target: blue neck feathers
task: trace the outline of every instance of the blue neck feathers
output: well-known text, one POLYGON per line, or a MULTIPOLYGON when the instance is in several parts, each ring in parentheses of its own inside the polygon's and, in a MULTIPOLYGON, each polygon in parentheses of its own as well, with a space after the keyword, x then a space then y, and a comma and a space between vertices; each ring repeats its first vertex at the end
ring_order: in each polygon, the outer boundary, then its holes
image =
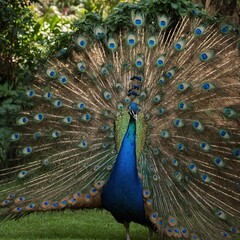
POLYGON ((121 147, 111 174, 106 184, 103 189, 102 196, 102 204, 104 208, 111 212, 117 221, 121 223, 135 221, 133 222, 144 223, 145 221, 145 215, 143 198, 142 187, 140 179, 138 175, 136 159, 136 124, 135 120, 131 116, 127 131, 122 142, 121 147))

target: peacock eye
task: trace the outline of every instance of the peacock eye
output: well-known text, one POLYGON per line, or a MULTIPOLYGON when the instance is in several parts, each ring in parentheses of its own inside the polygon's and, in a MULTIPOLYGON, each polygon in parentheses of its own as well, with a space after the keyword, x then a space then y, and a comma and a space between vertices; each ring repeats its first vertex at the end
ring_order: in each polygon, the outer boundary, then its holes
POLYGON ((143 15, 141 13, 137 13, 137 14, 132 13, 132 20, 133 24, 137 27, 140 27, 144 25, 144 20, 145 20, 143 15))
POLYGON ((86 149, 88 146, 88 142, 85 140, 81 140, 78 146, 82 149, 86 149))
POLYGON ((159 176, 155 174, 153 176, 153 180, 156 181, 160 180, 159 179, 159 176))
POLYGON ((102 148, 104 149, 108 149, 109 145, 109 143, 102 143, 102 148))
POLYGON ((138 56, 135 61, 135 64, 137 68, 142 68, 144 64, 144 61, 142 57, 140 56, 138 56))
POLYGON ((149 168, 152 170, 150 171, 155 171, 155 169, 154 165, 150 165, 149 168))
POLYGON ((44 115, 41 113, 39 113, 35 115, 34 118, 35 122, 39 123, 44 119, 44 115))
POLYGON ((220 26, 220 32, 224 34, 228 34, 231 30, 232 32, 233 27, 232 26, 227 24, 224 24, 220 26))
POLYGON ((146 113, 148 114, 145 114, 145 117, 144 117, 146 121, 149 121, 150 119, 150 114, 146 113))
POLYGON ((6 205, 10 203, 10 201, 9 200, 5 200, 4 203, 6 205))
POLYGON ((116 42, 114 38, 109 38, 107 44, 107 46, 110 50, 115 51, 117 48, 118 47, 116 42))
POLYGON ((87 114, 84 114, 81 118, 81 120, 85 122, 89 122, 91 120, 91 116, 88 112, 87 114))
POLYGON ((62 107, 62 101, 60 100, 56 100, 52 102, 53 106, 57 108, 62 107))
POLYGON ((158 80, 158 84, 161 86, 165 85, 166 81, 166 78, 164 76, 160 77, 160 79, 158 80))
POLYGON ((184 111, 184 110, 188 110, 190 106, 189 105, 187 102, 182 101, 178 103, 178 109, 184 111))
POLYGON ((119 103, 117 107, 118 110, 122 110, 124 107, 125 106, 121 103, 119 103))
POLYGON ((73 120, 73 118, 71 116, 67 116, 63 118, 63 123, 67 124, 71 124, 73 120))
POLYGON ((201 174, 201 177, 202 181, 207 182, 205 183, 209 183, 211 180, 207 174, 201 174))
POLYGON ((157 67, 163 67, 165 65, 166 57, 165 55, 161 55, 157 60, 156 63, 157 67))
POLYGON ((145 189, 144 191, 143 189, 143 194, 144 198, 149 198, 151 194, 151 192, 149 190, 145 189))
POLYGON ((158 223, 161 227, 163 224, 163 223, 162 219, 160 219, 159 218, 158 223))
POLYGON ((185 228, 181 228, 181 233, 185 236, 187 236, 188 232, 189 231, 185 228))
POLYGON ((173 123, 176 127, 180 128, 184 126, 184 123, 182 119, 177 118, 177 119, 174 120, 173 123))
POLYGON ((233 151, 233 155, 237 158, 240 159, 240 148, 235 148, 233 151))
POLYGON ((48 159, 44 159, 43 161, 42 159, 42 166, 46 167, 49 166, 50 162, 48 159))
POLYGON ((223 211, 218 209, 218 210, 215 211, 216 216, 221 219, 225 220, 226 219, 226 215, 224 211, 223 213, 223 211))
POLYGON ((169 17, 165 15, 160 15, 162 16, 158 16, 158 24, 160 28, 161 30, 162 28, 162 30, 167 28, 169 26, 170 18, 169 17))
POLYGON ((191 172, 193 173, 197 173, 197 169, 196 164, 192 163, 190 163, 188 167, 191 172))
POLYGON ((55 78, 57 76, 57 72, 53 69, 47 69, 46 73, 48 77, 53 78, 55 78))
POLYGON ((97 39, 103 38, 106 34, 103 28, 104 27, 99 26, 95 28, 94 29, 94 34, 97 39))
POLYGON ((200 53, 199 57, 201 61, 206 62, 211 60, 215 55, 215 51, 213 50, 208 50, 206 51, 205 51, 201 53, 200 53))
POLYGON ((27 206, 31 209, 33 209, 37 206, 34 204, 30 204, 27 206))
POLYGON ((174 174, 175 179, 179 182, 181 182, 183 178, 183 176, 181 172, 180 171, 176 171, 174 174))
POLYGON ((130 103, 131 100, 127 95, 124 100, 125 103, 130 103))
POLYGON ((206 152, 212 151, 211 150, 211 146, 206 142, 201 142, 199 145, 202 150, 206 152))
POLYGON ((10 138, 12 142, 13 141, 18 141, 19 140, 21 135, 17 132, 16 132, 12 134, 10 138))
POLYGON ((28 118, 26 117, 20 117, 22 118, 18 118, 16 122, 18 126, 22 126, 26 124, 27 124, 28 120, 28 118))
POLYGON ((95 165, 93 168, 94 171, 98 171, 100 167, 99 165, 95 165))
POLYGON ((227 118, 236 118, 238 115, 236 111, 234 109, 230 108, 224 108, 223 111, 223 115, 227 118))
POLYGON ((133 47, 137 42, 137 38, 135 34, 129 33, 131 34, 128 34, 127 38, 127 42, 128 46, 133 47))
POLYGON ((61 134, 62 133, 58 130, 55 130, 51 132, 51 137, 55 139, 59 138, 61 134))
POLYGON ((87 45, 87 41, 85 37, 81 36, 80 35, 77 39, 77 43, 79 47, 85 49, 87 45))
POLYGON ((163 130, 161 133, 161 137, 165 139, 172 137, 171 136, 171 135, 170 131, 167 130, 163 130))
POLYGON ((174 44, 174 48, 176 51, 180 51, 184 49, 186 41, 185 39, 182 39, 178 41, 174 44))
POLYGON ((193 128, 197 131, 202 132, 204 131, 204 127, 202 123, 200 121, 196 120, 197 121, 193 121, 192 124, 193 128))
POLYGON ((162 158, 161 161, 163 165, 166 165, 168 161, 166 158, 162 158))
POLYGON ((178 228, 174 228, 174 232, 178 235, 180 231, 178 228))
POLYGON ((186 150, 186 146, 182 143, 177 143, 177 150, 180 151, 185 151, 186 150))
POLYGON ((14 209, 18 212, 21 212, 22 210, 22 208, 20 207, 18 207, 14 209))
POLYGON ((159 149, 155 147, 152 149, 153 154, 155 155, 159 155, 160 153, 159 149))
POLYGON ((123 89, 124 89, 122 84, 118 82, 115 84, 115 87, 118 92, 123 91, 123 89))
POLYGON ((194 31, 195 36, 198 37, 202 36, 204 33, 206 29, 206 27, 202 25, 201 25, 197 27, 194 31))
POLYGON ((102 67, 101 70, 101 75, 105 77, 109 74, 109 72, 107 68, 106 67, 102 67))
POLYGON ((153 99, 154 104, 155 103, 159 103, 160 102, 162 98, 161 95, 157 94, 159 95, 154 96, 153 99))
POLYGON ((108 171, 112 170, 112 165, 108 165, 107 168, 108 171))
POLYGON ((173 160, 172 158, 172 163, 176 168, 179 164, 178 160, 174 158, 173 160))
POLYGON ((25 178, 27 176, 28 172, 24 170, 20 172, 19 171, 18 178, 20 179, 25 178))
POLYGON ((81 72, 82 73, 86 71, 86 64, 83 62, 79 62, 78 64, 77 62, 77 67, 80 73, 81 72))
POLYGON ((44 92, 43 98, 45 98, 47 100, 51 99, 53 95, 51 92, 46 92, 45 94, 44 92))
POLYGON ((221 157, 215 157, 213 161, 216 166, 221 168, 222 167, 226 166, 225 165, 225 164, 221 157))
POLYGON ((36 95, 35 91, 33 90, 27 90, 26 92, 26 96, 30 98, 36 95))
POLYGON ((68 78, 65 76, 60 76, 59 78, 59 82, 62 84, 67 84, 68 82, 68 78))
POLYGON ((34 140, 39 140, 41 137, 41 132, 35 132, 33 135, 34 140))
POLYGON ((226 130, 222 129, 220 131, 219 129, 219 134, 222 138, 226 139, 230 139, 230 135, 229 134, 226 130))
POLYGON ((24 147, 21 151, 24 156, 30 155, 32 152, 32 147, 28 146, 26 147, 24 147))
POLYGON ((110 128, 108 124, 104 124, 101 128, 101 131, 105 132, 109 130, 109 128, 110 128))
POLYGON ((169 216, 168 219, 168 224, 172 227, 176 226, 178 224, 178 220, 174 217, 173 216, 169 216))
POLYGON ((149 48, 153 48, 157 45, 158 41, 156 37, 157 36, 150 36, 147 40, 147 45, 149 48))
POLYGON ((165 75, 168 79, 172 79, 175 75, 176 71, 175 68, 173 68, 171 69, 165 73, 165 75))
POLYGON ((77 107, 79 110, 83 110, 87 108, 86 107, 85 103, 81 102, 79 103, 77 103, 77 107))
POLYGON ((226 239, 227 239, 231 236, 226 232, 221 232, 221 236, 225 238, 226 239))
POLYGON ((147 97, 147 93, 144 91, 142 91, 139 96, 141 100, 142 99, 145 99, 147 97))
POLYGON ((107 100, 111 100, 112 98, 112 94, 110 92, 106 91, 104 91, 103 94, 104 99, 107 100))
POLYGON ((183 83, 179 83, 177 86, 177 88, 179 92, 183 92, 189 88, 190 86, 190 84, 182 82, 183 83))
POLYGON ((210 82, 206 82, 201 85, 202 90, 207 91, 212 90, 216 87, 211 83, 210 82))

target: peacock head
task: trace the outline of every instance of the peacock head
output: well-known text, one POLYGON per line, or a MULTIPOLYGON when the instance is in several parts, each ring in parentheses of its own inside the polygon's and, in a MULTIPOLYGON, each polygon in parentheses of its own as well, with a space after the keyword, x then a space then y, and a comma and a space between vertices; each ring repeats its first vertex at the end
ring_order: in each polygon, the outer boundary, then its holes
POLYGON ((136 121, 137 119, 137 114, 139 113, 140 109, 137 104, 138 103, 132 102, 131 102, 128 107, 128 112, 136 121))

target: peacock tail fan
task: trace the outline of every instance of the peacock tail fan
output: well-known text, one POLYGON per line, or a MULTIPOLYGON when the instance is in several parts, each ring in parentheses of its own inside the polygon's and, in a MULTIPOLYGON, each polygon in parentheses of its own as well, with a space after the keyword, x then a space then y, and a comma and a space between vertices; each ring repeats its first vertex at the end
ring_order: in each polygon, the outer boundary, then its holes
POLYGON ((1 201, 0 218, 4 220, 23 216, 35 212, 69 209, 96 208, 102 206, 101 192, 110 175, 129 124, 129 103, 136 103, 140 110, 136 122, 136 155, 137 167, 143 190, 143 196, 146 216, 154 230, 161 236, 172 238, 197 239, 232 239, 239 234, 240 211, 240 61, 238 45, 239 37, 231 26, 226 24, 208 24, 203 17, 184 16, 175 23, 167 13, 159 12, 150 26, 147 20, 148 16, 139 11, 133 11, 129 17, 129 24, 113 32, 107 25, 96 25, 90 32, 79 31, 74 34, 64 55, 58 54, 50 58, 40 68, 33 83, 25 93, 27 101, 34 103, 34 108, 24 111, 15 119, 13 130, 9 138, 12 143, 9 156, 8 167, 0 170, 0 193, 1 201))

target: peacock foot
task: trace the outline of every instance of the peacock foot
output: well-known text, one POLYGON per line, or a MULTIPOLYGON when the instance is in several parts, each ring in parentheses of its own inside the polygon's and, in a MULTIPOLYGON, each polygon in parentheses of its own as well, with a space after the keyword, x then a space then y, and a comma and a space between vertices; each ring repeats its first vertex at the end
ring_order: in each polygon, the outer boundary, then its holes
POLYGON ((126 240, 130 240, 129 226, 129 222, 125 222, 124 224, 126 231, 126 240))
POLYGON ((147 240, 151 240, 152 239, 153 231, 150 227, 149 230, 149 231, 147 240))

